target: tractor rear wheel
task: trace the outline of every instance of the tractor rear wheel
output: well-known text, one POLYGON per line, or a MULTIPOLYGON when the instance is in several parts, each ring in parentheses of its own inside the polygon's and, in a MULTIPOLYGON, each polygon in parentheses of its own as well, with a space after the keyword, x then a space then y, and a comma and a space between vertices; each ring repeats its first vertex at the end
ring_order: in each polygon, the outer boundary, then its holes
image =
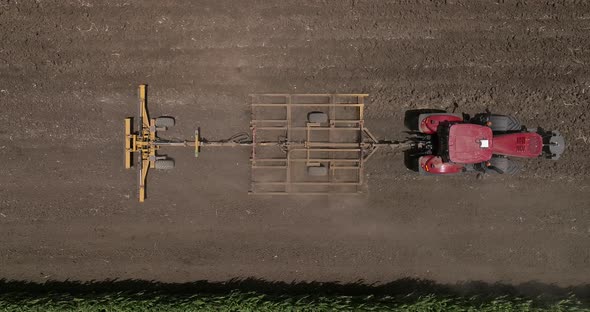
POLYGON ((495 132, 521 131, 522 127, 520 122, 517 118, 513 116, 503 115, 491 115, 489 119, 491 123, 490 129, 495 132))
POLYGON ((415 172, 419 172, 420 170, 419 160, 420 156, 413 155, 413 150, 409 150, 404 152, 404 164, 406 167, 408 169, 415 172))
POLYGON ((174 126, 175 124, 175 119, 171 117, 158 117, 155 122, 156 127, 164 127, 169 128, 174 126))
POLYGON ((165 159, 163 160, 156 160, 155 163, 155 169, 162 170, 169 170, 174 168, 175 167, 175 163, 174 160, 170 159, 165 159))
POLYGON ((520 171, 520 167, 519 164, 508 158, 504 157, 492 157, 489 161, 491 165, 486 171, 493 174, 496 173, 500 174, 514 175, 520 171))
POLYGON ((404 124, 408 130, 417 131, 419 130, 419 117, 421 114, 442 113, 446 113, 446 111, 445 110, 433 109, 415 109, 413 110, 409 110, 405 112, 404 120, 404 124))

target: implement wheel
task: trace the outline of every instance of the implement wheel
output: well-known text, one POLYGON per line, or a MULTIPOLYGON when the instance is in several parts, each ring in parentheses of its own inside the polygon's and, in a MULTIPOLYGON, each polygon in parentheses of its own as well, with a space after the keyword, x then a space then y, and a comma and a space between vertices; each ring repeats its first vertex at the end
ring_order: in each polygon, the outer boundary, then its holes
POLYGON ((170 159, 166 159, 164 160, 156 160, 155 163, 155 169, 162 170, 170 170, 174 168, 175 167, 175 163, 174 160, 170 159))
POLYGON ((171 117, 158 117, 155 122, 156 127, 164 127, 169 128, 174 126, 175 124, 175 119, 171 117))
POLYGON ((328 167, 322 165, 320 166, 311 166, 307 168, 308 175, 311 176, 327 176, 328 174, 328 167))
POLYGON ((324 123, 328 122, 329 119, 327 114, 323 112, 310 112, 308 115, 308 121, 311 123, 324 123))

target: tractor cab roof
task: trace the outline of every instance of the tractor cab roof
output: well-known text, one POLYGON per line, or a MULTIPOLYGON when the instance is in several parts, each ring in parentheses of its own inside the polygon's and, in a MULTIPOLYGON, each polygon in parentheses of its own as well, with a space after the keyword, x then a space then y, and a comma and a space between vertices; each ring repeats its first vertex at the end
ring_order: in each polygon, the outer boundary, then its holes
POLYGON ((450 125, 448 131, 448 154, 450 162, 469 164, 487 161, 492 158, 493 144, 493 133, 490 127, 472 124, 466 124, 461 123, 450 125))

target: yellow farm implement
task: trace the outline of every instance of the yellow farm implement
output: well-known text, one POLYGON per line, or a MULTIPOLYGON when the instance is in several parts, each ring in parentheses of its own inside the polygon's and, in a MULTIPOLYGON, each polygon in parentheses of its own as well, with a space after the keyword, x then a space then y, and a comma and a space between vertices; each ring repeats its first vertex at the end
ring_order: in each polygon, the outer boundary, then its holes
POLYGON ((367 94, 250 94, 252 119, 250 129, 252 134, 242 133, 225 140, 211 141, 200 138, 199 131, 195 131, 194 140, 172 141, 160 139, 157 134, 175 125, 175 119, 165 116, 152 119, 148 116, 147 101, 147 85, 139 85, 138 126, 134 133, 133 128, 133 118, 125 118, 125 168, 133 167, 133 153, 137 153, 138 198, 141 203, 146 199, 146 183, 149 169, 172 169, 175 161, 157 153, 163 147, 193 147, 196 158, 201 148, 207 146, 227 147, 246 146, 251 147, 251 185, 250 194, 271 195, 284 195, 295 194, 306 195, 356 193, 362 192, 364 164, 380 146, 401 147, 401 142, 378 141, 364 125, 364 100, 367 94))
POLYGON ((132 158, 132 154, 137 152, 137 169, 139 192, 139 201, 142 202, 146 199, 145 190, 147 175, 150 168, 163 169, 172 169, 174 166, 174 161, 163 156, 158 156, 157 152, 163 142, 159 141, 157 135, 157 131, 162 131, 174 126, 175 120, 170 117, 161 117, 154 119, 150 119, 147 108, 147 85, 139 85, 138 125, 137 132, 133 132, 133 118, 125 118, 125 167, 128 169, 133 166, 132 158))

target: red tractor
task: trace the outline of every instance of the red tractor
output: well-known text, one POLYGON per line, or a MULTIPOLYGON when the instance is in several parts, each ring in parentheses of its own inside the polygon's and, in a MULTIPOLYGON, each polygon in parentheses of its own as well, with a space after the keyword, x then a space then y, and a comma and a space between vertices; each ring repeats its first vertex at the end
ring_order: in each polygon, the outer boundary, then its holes
POLYGON ((466 114, 456 114, 438 110, 414 110, 406 112, 405 125, 414 134, 412 138, 412 148, 406 152, 405 164, 408 168, 425 175, 445 175, 469 172, 504 174, 515 174, 519 169, 518 163, 514 162, 511 158, 536 158, 542 156, 554 160, 559 159, 565 148, 565 140, 558 131, 545 131, 540 128, 532 130, 525 127, 513 116, 491 114, 490 112, 476 114, 473 118, 466 114))

